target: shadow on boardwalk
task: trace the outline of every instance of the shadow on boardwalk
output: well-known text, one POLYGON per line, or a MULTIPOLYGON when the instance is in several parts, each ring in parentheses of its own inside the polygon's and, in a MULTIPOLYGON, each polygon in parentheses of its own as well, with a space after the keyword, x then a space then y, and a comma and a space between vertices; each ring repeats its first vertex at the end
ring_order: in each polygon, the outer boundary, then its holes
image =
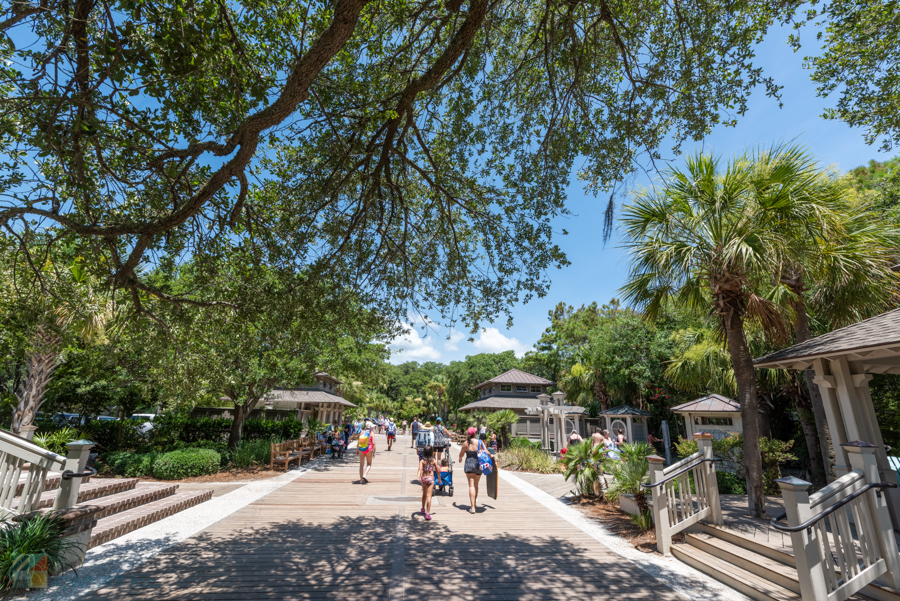
MULTIPOLYGON (((97 600, 143 599, 214 600, 271 599, 413 599, 429 597, 444 599, 567 599, 626 594, 628 599, 676 599, 674 593, 628 562, 616 563, 595 556, 590 549, 557 537, 503 534, 458 533, 440 522, 425 522, 419 514, 388 517, 339 517, 321 525, 302 520, 234 530, 225 535, 205 532, 152 559, 106 588, 84 597, 97 600)), ((490 523, 491 515, 465 516, 470 519, 490 523)), ((464 511, 447 507, 444 514, 464 511)))

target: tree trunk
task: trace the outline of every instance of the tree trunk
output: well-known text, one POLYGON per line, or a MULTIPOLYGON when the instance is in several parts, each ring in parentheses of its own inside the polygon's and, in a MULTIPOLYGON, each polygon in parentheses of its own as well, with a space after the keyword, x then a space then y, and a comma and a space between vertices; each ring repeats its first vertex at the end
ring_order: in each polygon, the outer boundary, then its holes
POLYGON ((798 416, 804 436, 808 451, 810 463, 810 476, 815 488, 819 489, 827 484, 825 471, 820 453, 817 452, 817 447, 819 443, 814 418, 811 411, 795 402, 794 406, 798 416))
POLYGON ((249 400, 244 404, 240 404, 234 403, 234 417, 229 435, 228 446, 228 450, 234 450, 238 445, 242 439, 243 427, 245 421, 247 417, 254 409, 259 399, 251 401, 249 400))
POLYGON ((748 510, 751 517, 764 518, 766 513, 763 480, 763 472, 760 448, 759 413, 756 374, 743 328, 743 320, 737 308, 733 308, 728 315, 723 317, 727 340, 739 393, 743 426, 743 449, 748 499, 748 510))
MULTIPOLYGON (((835 456, 824 407, 824 403, 818 385, 813 381, 814 371, 808 368, 804 373, 806 384, 809 394, 818 437, 818 450, 824 463, 826 478, 830 482, 835 479, 834 469, 835 461, 835 456)), ((794 302, 795 315, 794 332, 798 342, 804 342, 812 338, 805 306, 802 300, 794 302)))
MULTIPOLYGON (((60 353, 56 350, 39 350, 30 354, 26 358, 26 375, 16 390, 15 394, 17 405, 13 413, 10 431, 14 434, 19 435, 21 428, 32 424, 40 407, 44 401, 47 387, 52 378, 60 353)), ((42 331, 38 336, 44 336, 42 331)))

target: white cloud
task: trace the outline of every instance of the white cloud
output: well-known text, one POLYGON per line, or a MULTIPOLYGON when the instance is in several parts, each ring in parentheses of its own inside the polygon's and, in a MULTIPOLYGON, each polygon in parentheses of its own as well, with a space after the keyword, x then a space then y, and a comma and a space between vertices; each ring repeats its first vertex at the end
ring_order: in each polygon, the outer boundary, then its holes
POLYGON ((401 362, 417 360, 424 361, 438 361, 441 357, 441 353, 438 349, 434 347, 434 336, 422 337, 417 327, 411 327, 407 326, 408 330, 406 334, 392 341, 390 345, 392 350, 392 360, 401 362))
POLYGON ((474 341, 473 345, 482 352, 495 353, 511 350, 515 352, 516 356, 521 357, 531 348, 526 345, 522 344, 519 340, 513 337, 508 337, 503 334, 496 328, 489 327, 482 330, 482 333, 474 341))
POLYGON ((450 352, 454 352, 459 350, 458 343, 466 338, 465 334, 458 332, 451 332, 449 336, 449 340, 444 343, 444 350, 450 352))

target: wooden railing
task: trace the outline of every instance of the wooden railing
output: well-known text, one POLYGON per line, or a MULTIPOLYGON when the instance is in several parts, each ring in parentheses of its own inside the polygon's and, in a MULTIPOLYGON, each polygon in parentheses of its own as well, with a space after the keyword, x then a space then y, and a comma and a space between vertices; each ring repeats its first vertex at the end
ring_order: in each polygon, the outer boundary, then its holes
POLYGON ((0 429, 0 520, 27 513, 35 509, 44 490, 49 472, 56 469, 63 474, 54 505, 55 509, 66 509, 76 504, 81 478, 84 474, 89 451, 94 444, 88 441, 78 441, 69 444, 69 452, 67 457, 50 452, 23 438, 0 429))
POLYGON ((723 524, 716 475, 715 461, 712 450, 712 434, 700 433, 693 435, 699 446, 697 452, 666 468, 662 457, 650 456, 650 483, 644 486, 652 491, 652 512, 656 530, 657 546, 660 553, 669 554, 673 535, 706 518, 716 525, 723 524))
POLYGON ((786 513, 771 520, 774 528, 790 533, 800 581, 801 594, 804 601, 844 601, 877 579, 895 589, 900 578, 900 554, 897 549, 884 490, 898 485, 893 482, 881 482, 878 473, 874 446, 863 442, 854 442, 841 445, 846 450, 853 470, 813 495, 808 494, 810 483, 791 477, 779 479, 786 513), (777 523, 783 518, 787 519, 787 526, 777 523))

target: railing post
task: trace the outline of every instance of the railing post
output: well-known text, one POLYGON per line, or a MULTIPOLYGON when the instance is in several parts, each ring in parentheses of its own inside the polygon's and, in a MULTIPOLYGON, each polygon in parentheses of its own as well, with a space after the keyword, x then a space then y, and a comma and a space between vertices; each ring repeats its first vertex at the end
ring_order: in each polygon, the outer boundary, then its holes
POLYGON ((36 430, 37 430, 37 426, 31 425, 26 426, 21 426, 19 436, 27 440, 31 441, 36 430))
MULTIPOLYGON (((800 590, 803 601, 820 601, 828 598, 828 594, 819 541, 809 528, 801 531, 791 533, 791 539, 799 580, 800 590)), ((781 488, 788 525, 792 527, 797 526, 812 517, 809 501, 809 489, 812 484, 792 476, 775 480, 781 488)))
POLYGON ((698 445, 698 449, 708 461, 704 463, 701 469, 706 479, 707 503, 710 508, 710 521, 715 525, 722 526, 724 523, 716 476, 716 464, 711 460, 714 459, 713 450, 713 434, 700 432, 694 435, 698 445))
MULTIPOLYGON (((87 463, 90 450, 96 443, 82 439, 67 444, 69 450, 63 471, 71 471, 76 474, 84 471, 87 463)), ((65 510, 77 504, 78 493, 82 478, 72 478, 70 479, 61 479, 59 491, 53 508, 57 510, 65 510)))
MULTIPOLYGON (((888 504, 887 493, 878 494, 866 493, 867 502, 876 528, 880 554, 886 562, 888 571, 881 577, 889 582, 891 587, 897 590, 900 583, 900 555, 897 550, 888 504)), ((840 444, 846 453, 849 461, 851 470, 862 472, 866 484, 879 483, 881 479, 877 465, 876 446, 861 440, 840 444)))
MULTIPOLYGON (((666 485, 652 487, 652 512, 656 530, 657 548, 662 555, 670 555, 671 537, 667 504, 666 485)), ((649 474, 651 486, 664 478, 664 458, 652 454, 647 459, 649 463, 649 474)))

